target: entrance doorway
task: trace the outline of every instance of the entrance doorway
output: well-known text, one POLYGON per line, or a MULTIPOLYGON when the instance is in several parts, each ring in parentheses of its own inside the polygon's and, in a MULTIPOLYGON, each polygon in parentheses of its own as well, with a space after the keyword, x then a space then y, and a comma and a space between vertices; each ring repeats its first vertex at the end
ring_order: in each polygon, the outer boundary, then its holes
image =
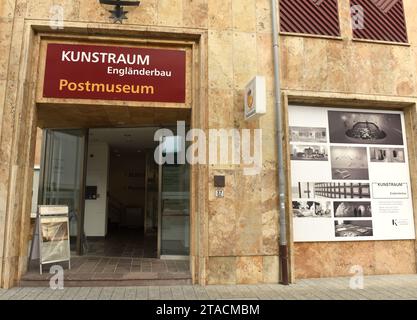
MULTIPOLYGON (((118 272, 122 269, 126 274, 142 272, 157 274, 163 272, 166 278, 172 271, 174 279, 187 280, 191 278, 189 270, 190 239, 190 182, 189 168, 187 164, 159 164, 155 159, 155 150, 161 142, 153 140, 155 133, 161 127, 150 126, 129 128, 55 129, 44 129, 43 134, 42 159, 39 186, 38 205, 69 205, 71 252, 74 267, 85 270, 91 270, 95 278, 100 279, 100 274, 114 270, 116 278, 120 281, 118 272), (95 274, 99 269, 99 276, 95 274)), ((176 144, 178 137, 164 138, 163 155, 173 153, 173 159, 178 159, 176 144)), ((31 285, 31 274, 24 276, 25 285, 31 285)))
MULTIPOLYGON (((187 164, 158 164, 155 160, 155 151, 160 142, 153 140, 158 127, 138 127, 136 128, 112 128, 65 130, 45 130, 39 192, 39 204, 58 205, 69 205, 71 248, 75 255, 81 255, 144 258, 186 258, 189 254, 189 200, 189 168, 187 164)), ((164 152, 179 153, 174 144, 178 139, 173 138, 164 140, 164 152)))

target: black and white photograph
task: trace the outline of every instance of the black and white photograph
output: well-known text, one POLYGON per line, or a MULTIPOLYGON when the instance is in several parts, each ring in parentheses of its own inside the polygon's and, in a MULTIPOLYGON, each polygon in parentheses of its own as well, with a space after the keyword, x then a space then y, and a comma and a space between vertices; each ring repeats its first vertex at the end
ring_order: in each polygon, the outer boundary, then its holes
POLYGON ((330 201, 315 201, 315 213, 317 217, 328 217, 328 218, 332 217, 332 206, 330 201))
POLYGON ((317 182, 310 185, 313 185, 313 193, 316 198, 347 199, 370 199, 370 187, 369 183, 338 182, 317 182))
POLYGON ((293 216, 296 217, 314 217, 315 215, 315 206, 314 201, 293 201, 292 204, 293 212, 293 216))
POLYGON ((367 149, 364 147, 346 147, 333 146, 331 149, 331 161, 332 179, 337 180, 369 180, 368 164, 367 149))
POLYGON ((373 236, 373 229, 372 220, 335 220, 335 237, 369 237, 373 236))
POLYGON ((335 201, 334 204, 334 215, 336 218, 343 217, 361 218, 366 217, 372 217, 372 215, 371 202, 346 202, 348 201, 343 202, 339 202, 335 201))
POLYGON ((292 185, 292 198, 295 199, 299 198, 300 199, 310 199, 314 198, 314 183, 308 182, 299 182, 292 185))
POLYGON ((402 145, 403 145, 402 124, 400 114, 382 113, 350 112, 342 111, 328 111, 329 130, 330 142, 335 143, 364 144, 402 145))
POLYGON ((404 163, 405 161, 405 153, 403 148, 385 148, 371 147, 370 150, 370 161, 373 162, 394 163, 404 163))
POLYGON ((321 145, 296 145, 292 144, 291 147, 291 160, 296 161, 328 161, 328 150, 327 146, 321 145))
POLYGON ((293 212, 293 216, 299 218, 309 217, 316 218, 331 218, 332 216, 331 203, 327 201, 322 202, 312 201, 292 201, 293 212))
POLYGON ((305 142, 322 143, 326 143, 327 139, 326 128, 308 127, 299 127, 291 126, 290 129, 290 141, 293 142, 305 142))

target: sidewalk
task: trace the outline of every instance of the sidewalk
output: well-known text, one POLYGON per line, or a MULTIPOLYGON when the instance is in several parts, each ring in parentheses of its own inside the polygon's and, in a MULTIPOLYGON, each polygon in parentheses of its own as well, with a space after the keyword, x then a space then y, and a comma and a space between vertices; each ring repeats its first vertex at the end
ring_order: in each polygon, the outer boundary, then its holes
POLYGON ((300 280, 296 284, 288 286, 276 285, 213 285, 204 287, 200 286, 168 286, 99 288, 101 287, 88 288, 90 287, 78 288, 74 287, 61 290, 53 290, 49 288, 15 288, 8 290, 0 289, 0 300, 19 300, 24 299, 35 300, 108 300, 153 300, 157 299, 170 300, 230 299, 242 300, 255 299, 302 300, 309 299, 320 300, 333 299, 339 300, 390 299, 417 299, 417 275, 391 275, 389 276, 367 276, 364 280, 364 289, 352 290, 349 286, 350 278, 335 278, 300 280))

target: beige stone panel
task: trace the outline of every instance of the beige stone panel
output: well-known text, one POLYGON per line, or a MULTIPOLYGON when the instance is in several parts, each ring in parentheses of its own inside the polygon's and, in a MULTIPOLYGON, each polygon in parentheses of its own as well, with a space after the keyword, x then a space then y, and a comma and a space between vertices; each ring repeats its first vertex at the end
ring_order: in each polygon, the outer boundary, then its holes
POLYGON ((18 267, 18 257, 3 257, 3 268, 2 273, 3 271, 3 276, 2 283, 0 283, 0 285, 4 288, 9 288, 16 284, 15 281, 15 275, 17 271, 18 267))
POLYGON ((396 71, 393 68, 395 63, 392 58, 393 58, 391 52, 392 46, 373 46, 369 48, 372 61, 370 78, 369 80, 372 85, 372 93, 377 94, 383 94, 390 95, 394 94, 395 90, 395 86, 393 80, 393 75, 396 71))
POLYGON ((278 256, 264 256, 263 259, 263 283, 275 284, 279 282, 279 261, 278 256))
POLYGON ((257 33, 257 66, 258 74, 264 76, 266 80, 266 86, 267 92, 272 92, 274 89, 274 72, 273 65, 274 61, 272 51, 273 53, 272 47, 273 43, 271 34, 265 33, 257 33))
POLYGON ((128 18, 127 23, 131 24, 146 25, 156 25, 158 21, 158 0, 147 0, 145 1, 141 1, 139 7, 134 8, 130 9, 127 15, 128 18))
POLYGON ((354 241, 353 242, 333 243, 329 246, 333 249, 334 261, 334 270, 332 270, 332 276, 348 276, 352 274, 351 270, 358 266, 363 269, 364 274, 375 274, 375 265, 376 267, 375 254, 376 250, 374 241, 366 241, 362 242, 354 241))
POLYGON ((208 265, 207 284, 211 285, 212 284, 236 284, 236 257, 210 257, 208 261, 208 265))
POLYGON ((255 284, 263 282, 263 256, 243 256, 241 257, 237 257, 236 276, 237 284, 255 284))
POLYGON ((334 273, 334 266, 336 262, 334 251, 332 246, 325 243, 294 243, 294 249, 295 277, 298 279, 308 278, 331 277, 334 273))
POLYGON ((242 89, 240 90, 235 90, 233 94, 233 98, 234 104, 233 108, 234 112, 234 121, 235 127, 240 129, 243 128, 259 128, 259 122, 261 122, 257 119, 249 121, 245 121, 244 108, 244 90, 242 89))
POLYGON ((272 26, 271 22, 272 18, 271 13, 271 7, 270 0, 256 0, 256 8, 257 28, 257 32, 260 33, 271 33, 272 31, 272 26))
POLYGON ((387 71, 387 77, 386 81, 391 84, 394 83, 395 87, 392 94, 402 96, 416 96, 416 72, 413 72, 413 70, 417 70, 416 59, 414 54, 416 51, 412 48, 397 46, 392 46, 392 58, 391 56, 392 65, 391 75, 387 71), (392 81, 393 75, 394 77, 394 81, 392 81))
POLYGON ((240 199, 236 204, 237 224, 237 233, 236 254, 240 256, 247 255, 260 255, 262 251, 263 237, 262 231, 263 227, 262 222, 262 214, 259 213, 259 209, 261 205, 260 196, 262 188, 260 175, 249 176, 245 176, 242 171, 236 174, 237 183, 239 187, 237 191, 237 199, 240 199))
POLYGON ((236 241, 237 237, 236 222, 236 210, 235 208, 236 192, 238 185, 236 185, 234 170, 225 171, 211 170, 209 184, 209 256, 234 256, 236 251, 236 241), (214 175, 224 175, 225 177, 226 185, 224 189, 224 198, 215 198, 214 175))
POLYGON ((233 79, 233 45, 232 47, 233 38, 232 33, 228 31, 227 32, 217 31, 210 31, 208 38, 208 76, 209 88, 211 89, 215 88, 225 90, 232 89, 233 79))
POLYGON ((351 39, 352 37, 352 23, 350 17, 351 16, 350 11, 350 1, 338 1, 339 9, 339 21, 341 32, 341 36, 344 40, 351 39))
POLYGON ((14 127, 16 108, 15 103, 16 99, 17 83, 14 81, 9 81, 6 86, 6 96, 5 101, 3 106, 1 130, 0 135, 0 163, 7 165, 9 164, 12 147, 12 142, 14 127))
POLYGON ((185 27, 200 28, 208 28, 208 0, 183 0, 183 6, 184 10, 183 17, 184 20, 183 24, 185 27))
POLYGON ((281 46, 280 55, 281 59, 280 63, 281 75, 281 85, 282 89, 296 89, 301 88, 303 84, 305 64, 304 66, 304 38, 301 37, 283 36, 280 38, 281 46))
POLYGON ((304 67, 303 89, 307 90, 320 91, 324 91, 326 87, 327 81, 328 72, 327 55, 327 40, 306 38, 304 42, 304 67))
MULTIPOLYGON (((79 12, 79 20, 87 22, 99 22, 104 23, 113 21, 109 18, 111 14, 107 11, 112 9, 112 6, 108 6, 102 5, 98 1, 84 0, 79 0, 80 9, 79 12)), ((132 9, 130 9, 127 15, 129 23, 134 15, 132 15, 132 9)), ((138 11, 138 8, 133 9, 138 11)), ((142 7, 142 2, 141 5, 142 7)))
POLYGON ((257 71, 256 37, 255 33, 234 32, 233 37, 233 58, 234 80, 234 89, 239 90, 243 90, 249 81, 256 75, 257 71))
MULTIPOLYGON (((16 0, 2 0, 0 3, 0 18, 7 19, 13 18, 14 14, 16 0)), ((1 271, 0 273, 1 275, 1 271)))
POLYGON ((368 94, 372 92, 372 59, 370 47, 375 45, 374 44, 362 43, 357 42, 352 44, 352 47, 350 51, 350 57, 348 67, 350 71, 348 74, 349 78, 348 85, 348 91, 352 92, 364 94, 368 94))
POLYGON ((183 22, 183 0, 158 0, 158 25, 169 26, 173 26, 177 27, 182 26, 183 22))
POLYGON ((348 82, 349 80, 348 73, 351 72, 348 68, 348 64, 349 54, 350 47, 345 42, 339 41, 328 41, 327 46, 327 62, 328 64, 326 90, 336 92, 340 91, 345 92, 348 90, 348 82))
POLYGON ((234 31, 249 32, 256 32, 257 23, 256 6, 256 2, 252 0, 232 0, 232 11, 233 17, 232 15, 233 27, 234 31))
POLYGON ((272 164, 272 166, 274 166, 277 160, 277 145, 276 147, 277 139, 275 133, 272 131, 267 130, 263 129, 262 148, 263 169, 264 168, 270 168, 272 164))
POLYGON ((232 28, 232 0, 208 0, 208 28, 212 30, 228 30, 232 28))
MULTIPOLYGON (((22 41, 24 30, 24 19, 16 19, 14 20, 12 36, 10 44, 10 53, 8 57, 7 79, 15 81, 19 79, 19 73, 21 69, 21 55, 25 53, 22 52, 22 41)), ((21 79, 21 81, 25 81, 27 79, 21 79)))
POLYGON ((417 42, 417 5, 416 1, 412 0, 403 0, 406 23, 408 35, 408 39, 409 43, 411 43, 415 45, 417 42))
MULTIPOLYGON (((262 254, 267 255, 272 255, 278 253, 278 210, 270 210, 262 213, 262 254)), ((277 205, 279 199, 275 198, 274 204, 277 205)))
POLYGON ((2 120, 3 116, 4 108, 5 97, 6 91, 6 84, 7 84, 6 80, 0 80, 0 142, 1 140, 2 120))
POLYGON ((13 20, 9 19, 10 20, 6 20, 0 21, 0 80, 7 80, 7 72, 9 63, 10 47, 12 35, 13 20))
POLYGON ((226 129, 234 127, 234 104, 233 95, 232 91, 228 90, 216 89, 209 89, 209 128, 224 128, 226 129))
POLYGON ((64 20, 70 20, 75 21, 79 19, 80 7, 80 1, 82 1, 84 6, 88 0, 29 0, 27 10, 26 17, 32 19, 46 19, 55 18, 56 14, 59 18, 59 14, 61 13, 60 8, 64 9, 63 10, 63 14, 64 20))
POLYGON ((367 275, 377 274, 416 273, 414 241, 400 240, 402 241, 361 241, 349 242, 295 243, 295 268, 297 278, 331 277, 336 276, 350 276, 352 266, 360 266, 367 275))
POLYGON ((36 136, 36 141, 34 161, 34 165, 36 166, 40 166, 41 162, 42 141, 43 132, 42 129, 38 128, 37 127, 36 136))
POLYGON ((375 274, 416 274, 415 241, 405 241, 383 241, 375 243, 375 255, 376 267, 375 274))

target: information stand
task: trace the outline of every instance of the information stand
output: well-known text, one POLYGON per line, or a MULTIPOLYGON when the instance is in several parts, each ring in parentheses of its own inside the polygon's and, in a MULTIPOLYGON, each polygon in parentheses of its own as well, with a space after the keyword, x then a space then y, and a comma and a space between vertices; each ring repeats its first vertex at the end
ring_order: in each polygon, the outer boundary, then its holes
POLYGON ((38 208, 36 223, 31 249, 31 259, 39 259, 40 270, 40 274, 42 274, 42 266, 45 264, 68 261, 69 270, 71 268, 70 259, 69 221, 68 212, 68 206, 40 205, 38 208))

